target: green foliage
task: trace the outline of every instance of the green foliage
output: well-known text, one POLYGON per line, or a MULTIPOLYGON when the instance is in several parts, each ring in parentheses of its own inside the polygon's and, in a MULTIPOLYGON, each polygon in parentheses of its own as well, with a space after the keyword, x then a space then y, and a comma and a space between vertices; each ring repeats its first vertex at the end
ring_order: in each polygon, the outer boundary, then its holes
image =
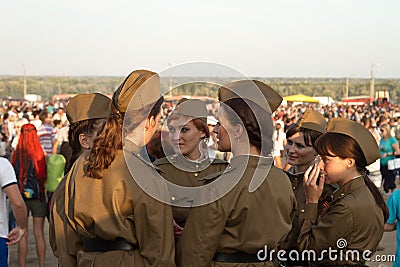
MULTIPOLYGON (((53 95, 64 93, 66 94, 99 92, 107 94, 112 94, 125 77, 81 77, 29 76, 26 81, 28 94, 37 94, 41 95, 43 100, 50 100, 53 95)), ((304 94, 310 96, 329 96, 336 100, 340 101, 345 92, 345 79, 333 78, 256 78, 265 82, 275 89, 283 96, 298 94, 304 94)), ((161 79, 161 87, 163 92, 166 92, 170 86, 181 85, 167 94, 174 95, 206 95, 212 97, 217 97, 217 90, 220 84, 225 84, 240 78, 209 78, 175 77, 171 80, 167 77, 161 79), (199 82, 191 82, 194 81, 209 81, 209 83, 199 82)), ((22 76, 0 76, 0 97, 22 98, 23 94, 24 81, 22 76)), ((392 100, 399 103, 400 93, 400 79, 375 79, 375 91, 389 91, 392 100)), ((349 84, 349 96, 362 95, 369 95, 370 82, 369 79, 350 79, 349 84)))

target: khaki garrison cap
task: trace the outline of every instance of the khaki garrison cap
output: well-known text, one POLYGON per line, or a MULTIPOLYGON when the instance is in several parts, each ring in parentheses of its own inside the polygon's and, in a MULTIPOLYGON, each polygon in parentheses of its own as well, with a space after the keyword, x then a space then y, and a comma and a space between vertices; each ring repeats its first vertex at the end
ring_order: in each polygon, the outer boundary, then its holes
POLYGON ((182 98, 179 102, 181 103, 177 105, 172 113, 174 115, 182 115, 189 116, 202 119, 203 121, 207 123, 207 117, 208 113, 204 102, 198 99, 190 99, 182 100, 182 98))
POLYGON ((98 93, 94 93, 92 94, 80 94, 73 97, 69 102, 66 108, 66 114, 68 121, 72 124, 81 121, 91 119, 95 119, 106 118, 110 115, 111 111, 110 106, 111 102, 110 98, 102 94, 98 93))
POLYGON ((266 84, 260 81, 256 80, 239 80, 223 86, 219 88, 218 93, 219 100, 222 102, 225 102, 230 99, 239 98, 246 99, 250 100, 258 105, 266 111, 271 113, 275 111, 280 105, 282 101, 282 98, 276 91, 266 84))
POLYGON ((127 76, 127 77, 124 81, 114 93, 112 99, 115 106, 121 112, 126 112, 129 105, 129 110, 137 110, 141 109, 146 106, 155 102, 161 97, 160 92, 160 78, 158 74, 147 70, 135 70, 127 76))
POLYGON ((190 99, 187 99, 189 98, 184 97, 182 98, 178 101, 177 105, 179 105, 184 102, 190 99))
POLYGON ((299 125, 301 128, 313 130, 321 133, 325 133, 326 131, 326 127, 327 123, 325 119, 322 114, 316 111, 308 110, 302 115, 299 125))
POLYGON ((334 118, 328 123, 327 128, 327 133, 340 133, 349 136, 355 140, 361 148, 368 165, 380 158, 379 149, 375 139, 369 131, 363 126, 361 124, 351 120, 342 118, 334 118))

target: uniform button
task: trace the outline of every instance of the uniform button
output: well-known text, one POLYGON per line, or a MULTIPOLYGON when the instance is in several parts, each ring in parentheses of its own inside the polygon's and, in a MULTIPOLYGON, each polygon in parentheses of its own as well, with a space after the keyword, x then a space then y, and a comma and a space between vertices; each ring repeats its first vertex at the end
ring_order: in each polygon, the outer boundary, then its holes
POLYGON ((170 157, 171 160, 175 158, 174 157, 170 157))
POLYGON ((198 165, 194 166, 197 168, 200 166, 198 165))
POLYGON ((341 193, 342 198, 344 196, 346 195, 343 193, 341 193))
POLYGON ((198 175, 198 173, 194 173, 194 176, 197 177, 198 175))
POLYGON ((172 195, 171 200, 174 201, 175 199, 174 195, 173 197, 172 195))
POLYGON ((301 212, 304 213, 306 211, 303 209, 301 209, 301 212))
POLYGON ((293 179, 297 181, 299 179, 295 178, 293 179))

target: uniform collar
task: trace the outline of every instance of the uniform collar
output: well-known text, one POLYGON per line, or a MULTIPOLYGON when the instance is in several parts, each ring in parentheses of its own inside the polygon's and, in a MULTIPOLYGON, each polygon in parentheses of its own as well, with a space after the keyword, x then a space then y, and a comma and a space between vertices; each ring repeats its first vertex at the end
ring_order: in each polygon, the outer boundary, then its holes
POLYGON ((305 172, 301 172, 297 173, 294 172, 294 168, 292 165, 287 172, 286 170, 286 173, 291 181, 294 182, 295 180, 298 184, 302 184, 304 179, 304 176, 305 172))
POLYGON ((297 172, 296 174, 294 166, 291 166, 288 170, 287 172, 293 175, 299 175, 304 176, 305 171, 303 172, 297 172))
POLYGON ((150 160, 147 153, 146 152, 145 147, 140 147, 136 145, 133 141, 127 138, 125 138, 124 141, 123 150, 124 154, 126 153, 130 154, 134 156, 141 161, 147 165, 148 165, 157 170, 159 169, 153 165, 150 160))
POLYGON ((269 157, 250 155, 240 155, 238 156, 234 156, 231 161, 232 169, 237 167, 237 171, 242 172, 242 171, 251 170, 253 171, 252 178, 249 184, 248 189, 250 193, 256 191, 258 188, 264 181, 267 177, 273 165, 273 158, 269 157))
POLYGON ((123 146, 125 151, 129 151, 135 154, 139 154, 140 156, 140 152, 142 148, 143 147, 140 147, 133 142, 134 141, 128 138, 130 137, 125 137, 123 146))
POLYGON ((211 164, 213 160, 212 159, 207 157, 204 159, 200 161, 195 161, 188 159, 181 154, 176 154, 174 155, 166 157, 168 161, 176 167, 184 171, 191 172, 196 172, 201 171, 205 169, 211 164))
POLYGON ((268 157, 252 155, 238 155, 240 156, 235 156, 231 159, 231 163, 230 164, 232 168, 239 168, 245 166, 248 168, 261 168, 265 169, 271 167, 271 163, 272 157, 268 157))
POLYGON ((336 190, 333 194, 333 200, 336 200, 344 197, 350 192, 357 188, 364 186, 366 186, 364 179, 362 176, 358 176, 356 177, 355 177, 346 183, 341 187, 336 190))

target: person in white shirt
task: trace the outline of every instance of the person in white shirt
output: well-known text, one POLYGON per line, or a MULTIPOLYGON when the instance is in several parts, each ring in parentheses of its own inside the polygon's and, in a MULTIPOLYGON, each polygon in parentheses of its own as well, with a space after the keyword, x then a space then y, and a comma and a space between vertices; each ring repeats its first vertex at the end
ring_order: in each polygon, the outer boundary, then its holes
POLYGON ((16 176, 13 168, 10 162, 4 158, 0 158, 0 183, 1 187, 0 194, 0 266, 8 266, 8 246, 18 243, 27 230, 27 223, 28 219, 26 207, 19 190, 17 184, 16 176), (13 209, 13 213, 17 223, 17 226, 9 232, 8 225, 8 219, 6 198, 7 196, 12 205, 13 209))
POLYGON ((283 168, 282 161, 282 153, 283 153, 286 140, 286 135, 284 131, 284 124, 283 122, 279 120, 280 121, 276 121, 276 128, 273 133, 273 142, 274 146, 272 154, 273 158, 274 156, 274 161, 275 165, 279 168, 283 168))

